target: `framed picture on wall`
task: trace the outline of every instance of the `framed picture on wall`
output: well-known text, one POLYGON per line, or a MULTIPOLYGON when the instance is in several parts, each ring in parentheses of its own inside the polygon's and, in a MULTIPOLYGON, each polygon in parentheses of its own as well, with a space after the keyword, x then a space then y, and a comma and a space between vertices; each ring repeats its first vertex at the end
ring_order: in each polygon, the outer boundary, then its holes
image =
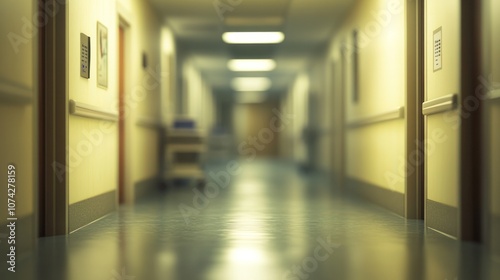
POLYGON ((101 23, 97 21, 97 85, 101 87, 108 88, 108 31, 106 27, 101 23))
POLYGON ((357 30, 353 30, 352 35, 352 41, 353 47, 352 45, 353 50, 352 57, 352 99, 354 103, 358 103, 359 99, 359 47, 359 43, 358 32, 357 30))

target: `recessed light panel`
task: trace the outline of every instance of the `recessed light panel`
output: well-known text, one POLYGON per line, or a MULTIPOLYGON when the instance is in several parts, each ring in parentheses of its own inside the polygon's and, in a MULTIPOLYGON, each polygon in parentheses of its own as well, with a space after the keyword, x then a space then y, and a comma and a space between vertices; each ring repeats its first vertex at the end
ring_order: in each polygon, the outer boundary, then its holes
POLYGON ((285 36, 282 32, 225 32, 222 37, 224 41, 229 44, 276 44, 280 43, 284 40, 285 36))
POLYGON ((238 103, 243 104, 251 104, 260 103, 264 102, 267 98, 267 96, 266 92, 238 92, 237 98, 236 99, 238 103))
POLYGON ((232 86, 235 91, 255 91, 253 92, 262 91, 267 91, 271 86, 271 82, 269 78, 263 77, 240 77, 238 78, 234 78, 232 81, 232 86))
POLYGON ((271 71, 275 69, 276 65, 275 61, 271 59, 234 59, 229 61, 227 65, 230 70, 235 71, 271 71))

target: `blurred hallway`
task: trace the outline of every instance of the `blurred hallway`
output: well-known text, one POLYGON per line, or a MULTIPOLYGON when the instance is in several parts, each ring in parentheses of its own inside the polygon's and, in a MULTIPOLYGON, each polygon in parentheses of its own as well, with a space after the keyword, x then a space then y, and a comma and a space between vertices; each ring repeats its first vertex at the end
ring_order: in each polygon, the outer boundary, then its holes
POLYGON ((208 279, 500 279, 500 93, 500 0, 147 0, 19 0, 0 3, 0 183, 0 279, 171 279, 175 280, 208 279))
MULTIPOLYGON (((297 173, 293 166, 277 162, 258 161, 241 165, 241 175, 231 177, 231 184, 209 199, 204 209, 182 216, 179 205, 192 206, 197 188, 185 186, 171 189, 142 201, 134 206, 127 206, 68 236, 40 238, 38 254, 19 263, 21 269, 14 279, 73 279, 77 280, 172 279, 270 279, 499 279, 500 271, 499 261, 494 261, 476 244, 462 243, 448 238, 434 231, 425 229, 421 221, 408 221, 374 205, 364 203, 332 188, 321 174, 304 176, 297 173), (189 224, 185 223, 184 217, 189 217, 189 224)), ((209 169, 216 172, 225 170, 220 166, 213 166, 209 169)))

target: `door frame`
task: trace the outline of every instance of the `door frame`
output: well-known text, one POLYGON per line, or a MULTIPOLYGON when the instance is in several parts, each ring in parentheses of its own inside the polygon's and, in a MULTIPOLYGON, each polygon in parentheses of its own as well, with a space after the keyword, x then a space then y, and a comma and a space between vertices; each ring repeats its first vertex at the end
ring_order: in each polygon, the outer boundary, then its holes
POLYGON ((425 47, 424 40, 424 0, 413 1, 407 2, 406 15, 406 54, 407 66, 405 108, 406 135, 405 142, 405 155, 406 161, 410 166, 406 167, 405 206, 405 217, 409 219, 424 219, 425 213, 425 179, 424 175, 425 165, 425 159, 423 143, 425 138, 424 131, 424 117, 422 113, 422 103, 424 102, 425 70, 424 66, 425 61, 424 52, 425 47))
POLYGON ((38 218, 39 236, 45 236, 64 235, 68 234, 68 206, 69 160, 66 148, 68 144, 68 97, 66 75, 67 71, 66 66, 66 0, 38 0, 39 7, 44 7, 47 2, 55 6, 60 6, 60 10, 53 17, 49 17, 46 25, 40 27, 39 52, 39 70, 44 73, 39 76, 40 80, 38 84, 40 94, 38 115, 40 119, 39 124, 39 143, 40 157, 38 171, 39 175, 38 184, 38 218))
MULTIPOLYGON (((135 198, 134 191, 130 182, 131 161, 129 160, 131 156, 127 151, 131 151, 130 141, 126 141, 131 137, 126 137, 129 135, 131 127, 131 120, 130 113, 127 103, 127 96, 129 96, 129 81, 131 81, 131 57, 130 53, 131 49, 131 26, 129 20, 131 17, 128 11, 120 5, 118 7, 117 19, 118 23, 116 27, 119 35, 120 29, 123 29, 124 34, 123 43, 123 62, 125 66, 123 74, 124 79, 123 84, 123 90, 122 94, 118 88, 117 102, 119 115, 118 126, 118 170, 117 177, 118 181, 116 201, 117 205, 124 204, 128 204, 133 202, 135 198), (119 162, 121 158, 123 162, 119 162)), ((118 56, 118 69, 120 69, 120 41, 118 37, 118 44, 117 48, 118 56)), ((120 88, 120 75, 118 75, 118 84, 120 88)))
MULTIPOLYGON (((45 231, 46 221, 46 201, 45 197, 46 191, 46 174, 45 170, 46 162, 46 114, 46 107, 45 103, 46 99, 46 82, 47 78, 46 71, 46 27, 42 25, 38 29, 37 56, 37 85, 38 89, 37 120, 37 139, 38 147, 37 151, 38 155, 37 162, 38 173, 35 192, 37 194, 37 232, 38 230, 37 236, 42 237, 46 235, 45 231)), ((42 0, 37 0, 36 2, 39 13, 43 12, 43 8, 46 1, 42 0)))
MULTIPOLYGON (((491 210, 491 198, 490 196, 492 192, 491 185, 491 172, 492 168, 491 163, 491 153, 490 149, 491 145, 491 132, 488 127, 491 127, 491 111, 489 101, 485 101, 482 119, 483 134, 482 145, 484 148, 482 151, 483 172, 482 177, 482 215, 483 219, 482 228, 482 239, 488 248, 492 251, 493 255, 500 256, 500 251, 495 238, 497 235, 493 226, 494 222, 491 210)), ((493 26, 492 27, 493 20, 491 17, 490 11, 492 3, 492 0, 482 0, 483 4, 481 8, 483 21, 481 27, 483 37, 481 41, 482 43, 482 54, 483 54, 481 67, 482 77, 488 77, 491 73, 492 69, 491 68, 491 51, 490 49, 492 37, 491 37, 493 26)), ((482 94, 489 94, 489 89, 483 89, 482 94)))
POLYGON ((333 108, 332 113, 331 129, 331 143, 332 141, 331 161, 332 167, 339 163, 338 169, 333 175, 338 188, 342 188, 344 180, 344 158, 345 154, 344 143, 344 121, 345 117, 344 114, 345 106, 343 106, 344 98, 344 92, 343 88, 345 83, 343 80, 343 57, 338 58, 330 58, 328 61, 329 71, 327 79, 330 81, 329 86, 329 93, 331 97, 331 108, 333 108), (338 98, 334 97, 338 96, 338 98))
POLYGON ((482 184, 482 153, 477 148, 484 149, 482 145, 482 100, 476 94, 476 89, 479 84, 478 78, 481 74, 481 64, 482 59, 481 52, 482 42, 481 25, 482 21, 481 17, 482 1, 473 1, 461 0, 461 67, 460 71, 461 75, 461 93, 460 108, 462 115, 461 121, 460 150, 461 159, 460 170, 459 210, 459 237, 461 240, 481 242, 482 238, 482 192, 481 188, 482 184), (471 110, 468 106, 471 100, 476 100, 479 104, 477 109, 471 110))
POLYGON ((125 60, 126 36, 126 26, 120 19, 118 29, 118 67, 119 71, 118 78, 118 110, 119 114, 118 127, 118 205, 122 204, 126 201, 125 182, 125 172, 126 152, 125 131, 126 131, 125 124, 125 118, 126 114, 125 109, 125 97, 126 69, 128 65, 125 60))
POLYGON ((347 162, 347 126, 346 105, 345 103, 348 97, 348 83, 349 85, 348 77, 349 79, 348 70, 349 70, 348 63, 347 47, 347 42, 345 39, 341 41, 340 50, 340 58, 338 62, 340 65, 338 65, 341 84, 339 85, 340 91, 340 101, 339 99, 340 107, 340 133, 341 137, 340 138, 341 155, 339 180, 341 188, 344 188, 347 182, 346 178, 347 162))

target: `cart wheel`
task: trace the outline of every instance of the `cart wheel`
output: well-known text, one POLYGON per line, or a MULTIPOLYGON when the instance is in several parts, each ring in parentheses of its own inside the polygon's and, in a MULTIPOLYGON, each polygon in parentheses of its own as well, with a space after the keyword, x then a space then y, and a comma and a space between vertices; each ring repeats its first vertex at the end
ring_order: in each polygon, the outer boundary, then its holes
POLYGON ((206 184, 206 180, 204 179, 198 179, 197 182, 197 186, 200 188, 204 188, 206 184))
POLYGON ((162 191, 166 191, 170 188, 171 184, 169 180, 161 180, 161 182, 159 184, 159 189, 162 191))

